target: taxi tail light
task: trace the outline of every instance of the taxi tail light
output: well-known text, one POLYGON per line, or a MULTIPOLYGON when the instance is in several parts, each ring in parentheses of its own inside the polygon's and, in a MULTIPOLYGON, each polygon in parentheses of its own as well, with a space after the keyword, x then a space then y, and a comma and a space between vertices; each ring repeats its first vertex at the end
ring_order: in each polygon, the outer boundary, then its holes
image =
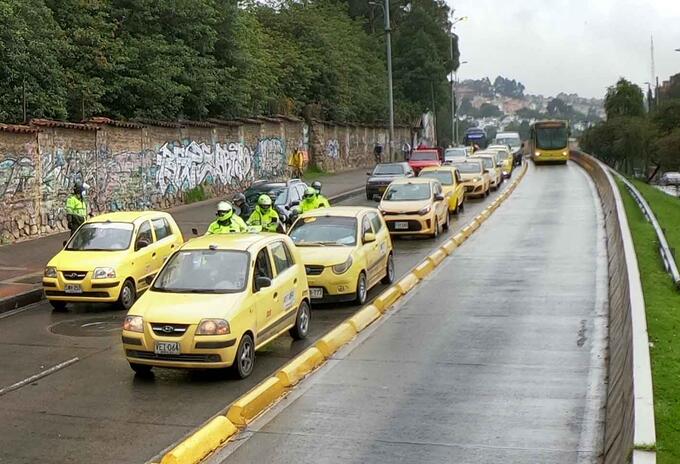
POLYGON ((225 335, 230 334, 230 327, 227 321, 223 319, 203 319, 199 324, 196 331, 196 335, 225 335))

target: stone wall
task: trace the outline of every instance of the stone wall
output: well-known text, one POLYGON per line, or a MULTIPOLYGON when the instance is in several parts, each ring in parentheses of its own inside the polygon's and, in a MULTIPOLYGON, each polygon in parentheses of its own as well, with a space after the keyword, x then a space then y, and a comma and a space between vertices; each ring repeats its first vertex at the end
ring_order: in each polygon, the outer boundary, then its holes
MULTIPOLYGON (((376 144, 386 145, 389 131, 386 127, 374 127, 363 125, 339 125, 329 122, 314 120, 310 126, 309 145, 311 160, 317 167, 324 171, 333 172, 345 170, 349 168, 370 166, 374 164, 373 149, 376 144)), ((406 143, 411 143, 411 129, 407 126, 397 126, 395 130, 395 137, 394 148, 400 153, 401 147, 406 143)))
MULTIPOLYGON (((338 171, 372 164, 372 148, 376 141, 385 141, 386 129, 363 126, 342 127, 327 123, 315 124, 310 128, 300 119, 289 117, 264 118, 260 117, 230 121, 212 120, 205 122, 180 121, 175 123, 152 121, 125 122, 93 117, 85 125, 45 120, 34 120, 27 126, 0 125, 0 243, 7 243, 66 230, 64 204, 76 181, 90 185, 88 193, 91 210, 95 213, 123 210, 166 208, 186 202, 188 192, 201 187, 208 197, 244 189, 257 179, 276 179, 288 176, 287 160, 294 149, 301 148, 306 156, 313 136, 319 166, 329 171, 338 171)), ((399 128, 400 139, 409 140, 408 129, 399 128)))

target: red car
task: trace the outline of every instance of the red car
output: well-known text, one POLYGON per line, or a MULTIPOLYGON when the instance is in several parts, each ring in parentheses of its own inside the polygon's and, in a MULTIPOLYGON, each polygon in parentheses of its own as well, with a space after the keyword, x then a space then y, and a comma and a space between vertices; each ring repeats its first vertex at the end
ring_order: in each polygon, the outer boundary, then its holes
POLYGON ((408 162, 408 163, 417 175, 422 168, 432 166, 440 166, 442 163, 439 149, 435 148, 421 148, 413 150, 408 162))

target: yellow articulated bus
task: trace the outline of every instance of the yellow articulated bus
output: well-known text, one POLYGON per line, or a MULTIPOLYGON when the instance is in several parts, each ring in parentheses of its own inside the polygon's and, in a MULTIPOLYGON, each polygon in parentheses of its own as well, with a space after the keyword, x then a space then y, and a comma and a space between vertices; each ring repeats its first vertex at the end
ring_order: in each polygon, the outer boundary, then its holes
POLYGON ((532 124, 530 128, 530 132, 529 145, 531 157, 535 163, 561 163, 565 164, 569 159, 569 137, 570 133, 568 121, 552 120, 546 121, 538 121, 532 124))

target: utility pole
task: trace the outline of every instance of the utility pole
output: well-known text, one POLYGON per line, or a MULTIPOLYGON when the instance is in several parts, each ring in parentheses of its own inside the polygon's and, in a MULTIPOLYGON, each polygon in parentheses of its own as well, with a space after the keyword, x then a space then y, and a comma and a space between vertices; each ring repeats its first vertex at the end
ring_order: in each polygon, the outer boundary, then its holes
POLYGON ((388 78, 389 108, 389 151, 388 160, 393 161, 394 152, 393 148, 394 138, 394 110, 393 89, 392 66, 391 34, 390 19, 390 13, 389 0, 385 0, 385 4, 384 8, 385 12, 385 30, 386 38, 387 56, 388 78))
POLYGON ((456 123, 456 98, 454 84, 454 73, 453 69, 454 55, 454 34, 452 31, 450 38, 450 57, 452 65, 451 80, 450 84, 451 86, 451 129, 452 139, 451 146, 457 146, 456 123))

